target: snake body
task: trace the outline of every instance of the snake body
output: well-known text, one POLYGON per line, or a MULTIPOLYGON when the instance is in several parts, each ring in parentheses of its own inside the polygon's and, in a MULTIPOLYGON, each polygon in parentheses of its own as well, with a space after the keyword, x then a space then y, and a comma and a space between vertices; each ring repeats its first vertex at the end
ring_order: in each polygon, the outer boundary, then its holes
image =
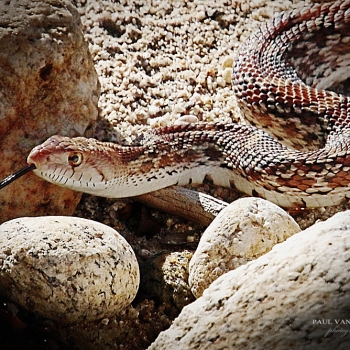
POLYGON ((27 159, 28 163, 35 165, 37 175, 53 183, 91 194, 113 198, 131 197, 173 185, 200 183, 206 178, 219 185, 232 186, 248 194, 265 198, 283 207, 314 207, 336 205, 350 196, 350 129, 349 125, 350 99, 342 93, 350 74, 350 1, 334 1, 284 13, 263 25, 239 50, 233 69, 233 87, 240 109, 251 125, 212 123, 199 123, 173 126, 151 130, 135 144, 125 145, 98 141, 93 139, 53 136, 32 150, 27 159), (336 87, 341 91, 333 92, 325 89, 336 87))

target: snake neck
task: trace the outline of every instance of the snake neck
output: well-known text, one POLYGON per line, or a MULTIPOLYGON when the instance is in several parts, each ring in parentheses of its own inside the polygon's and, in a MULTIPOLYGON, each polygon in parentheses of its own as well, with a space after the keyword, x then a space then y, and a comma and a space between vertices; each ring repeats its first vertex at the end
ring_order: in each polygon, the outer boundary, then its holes
POLYGON ((348 135, 343 134, 330 136, 325 148, 318 151, 303 152, 291 150, 281 144, 262 131, 252 127, 238 124, 212 124, 200 123, 157 129, 151 132, 137 145, 126 146, 96 141, 92 139, 78 138, 73 139, 55 136, 33 150, 28 157, 28 163, 36 166, 36 174, 53 183, 90 194, 113 198, 132 197, 170 186, 200 183, 207 177, 215 184, 234 187, 248 194, 265 198, 284 207, 314 207, 338 204, 348 193, 347 187, 350 182, 350 151, 346 147, 348 135))
POLYGON ((41 145, 34 148, 29 155, 27 160, 29 164, 35 164, 36 168, 35 173, 50 182, 84 192, 97 195, 114 198, 132 197, 173 185, 200 184, 206 178, 219 185, 230 186, 230 181, 232 177, 232 155, 228 155, 229 150, 230 136, 234 130, 244 139, 246 135, 250 134, 253 130, 244 130, 236 124, 204 124, 196 124, 180 125, 156 129, 148 133, 137 143, 130 145, 123 145, 82 138, 68 138, 54 135, 41 145), (75 163, 75 159, 79 160, 79 164, 75 163))

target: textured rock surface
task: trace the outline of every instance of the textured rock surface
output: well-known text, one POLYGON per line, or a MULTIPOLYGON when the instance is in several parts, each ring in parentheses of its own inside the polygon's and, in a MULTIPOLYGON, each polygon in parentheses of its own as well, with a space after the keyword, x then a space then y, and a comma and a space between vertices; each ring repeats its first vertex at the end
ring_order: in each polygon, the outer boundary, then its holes
POLYGON ((271 250, 274 245, 282 242, 292 235, 300 231, 298 224, 282 209, 272 203, 259 198, 242 198, 232 203, 220 213, 204 233, 192 258, 189 265, 189 282, 191 290, 195 297, 200 297, 205 289, 215 280, 223 274, 259 257, 271 250))
POLYGON ((167 331, 161 333, 149 349, 253 349, 345 349, 349 344, 349 324, 340 324, 349 320, 350 286, 350 211, 337 214, 333 217, 293 236, 283 243, 277 245, 268 253, 258 259, 220 277, 204 292, 203 296, 185 308, 167 331), (333 324, 316 324, 324 320, 333 324))
POLYGON ((64 217, 40 217, 15 219, 2 224, 0 228, 0 289, 2 294, 21 305, 32 312, 63 323, 69 323, 81 321, 91 321, 114 315, 131 303, 135 296, 139 285, 139 268, 133 250, 123 237, 110 227, 93 221, 80 218, 64 217))
POLYGON ((193 301, 193 297, 191 291, 187 282, 188 280, 188 264, 192 255, 189 251, 185 251, 181 253, 175 253, 169 254, 166 258, 162 268, 164 275, 164 280, 167 286, 174 290, 171 294, 173 297, 173 302, 178 308, 180 310, 185 306, 189 304, 189 302, 193 301))
MULTIPOLYGON (((0 179, 25 166, 27 156, 31 148, 40 143, 53 134, 60 134, 72 136, 83 135, 85 131, 97 118, 97 103, 99 95, 99 83, 88 48, 80 28, 80 18, 72 3, 67 0, 16 0, 1 2, 0 9, 0 128, 0 152, 1 158, 0 179)), ((29 174, 1 191, 0 202, 0 222, 19 216, 53 214, 72 214, 81 195, 52 185, 41 180, 33 174, 29 174)))

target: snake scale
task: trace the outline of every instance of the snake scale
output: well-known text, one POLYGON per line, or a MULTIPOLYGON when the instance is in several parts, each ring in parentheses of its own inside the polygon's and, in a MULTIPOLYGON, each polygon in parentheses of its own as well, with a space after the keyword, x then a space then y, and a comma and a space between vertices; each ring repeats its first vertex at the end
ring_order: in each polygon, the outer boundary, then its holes
POLYGON ((280 14, 265 24, 243 44, 238 53, 233 68, 233 87, 240 109, 251 125, 214 123, 198 123, 172 126, 151 130, 135 143, 128 145, 117 144, 79 137, 73 138, 54 136, 32 150, 27 159, 37 175, 55 184, 91 194, 113 198, 131 197, 174 185, 185 185, 191 183, 200 183, 206 178, 221 186, 233 186, 248 194, 265 198, 283 207, 314 207, 335 205, 350 197, 350 130, 349 125, 350 101, 346 94, 347 80, 350 76, 349 62, 350 58, 350 1, 334 1, 280 14))

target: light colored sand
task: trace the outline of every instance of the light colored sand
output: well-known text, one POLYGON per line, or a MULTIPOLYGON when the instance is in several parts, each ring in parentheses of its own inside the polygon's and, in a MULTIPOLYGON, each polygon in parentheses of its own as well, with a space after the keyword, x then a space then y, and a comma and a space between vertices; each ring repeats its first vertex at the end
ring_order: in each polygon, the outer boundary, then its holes
MULTIPOLYGON (((91 50, 102 87, 102 95, 100 99, 101 117, 105 119, 125 137, 138 134, 148 128, 172 124, 179 117, 187 114, 194 115, 204 121, 220 120, 228 122, 239 118, 231 86, 231 69, 236 49, 260 24, 278 12, 301 6, 309 1, 268 1, 264 0, 244 1, 207 0, 201 1, 122 1, 118 4, 111 1, 85 1, 79 0, 77 5, 82 16, 83 28, 91 50)), ((97 132, 96 137, 105 137, 103 133, 97 132)))

